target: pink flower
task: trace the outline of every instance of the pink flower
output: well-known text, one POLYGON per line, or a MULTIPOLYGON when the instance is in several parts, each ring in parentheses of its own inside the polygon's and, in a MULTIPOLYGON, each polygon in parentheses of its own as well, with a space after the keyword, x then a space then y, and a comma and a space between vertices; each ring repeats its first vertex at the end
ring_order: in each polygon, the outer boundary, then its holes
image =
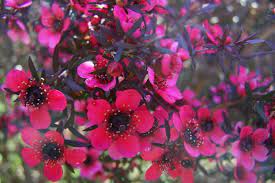
POLYGON ((8 25, 9 27, 9 31, 8 29, 7 34, 12 41, 14 42, 18 41, 23 43, 27 45, 30 44, 30 38, 26 28, 24 24, 18 19, 17 19, 13 18, 15 19, 10 19, 8 25))
POLYGON ((144 105, 139 105, 141 97, 137 91, 132 89, 121 91, 117 91, 116 95, 116 99, 115 103, 111 105, 108 101, 101 99, 93 100, 95 99, 88 99, 88 116, 89 120, 95 122, 98 126, 98 128, 92 131, 89 136, 92 144, 96 149, 103 150, 108 149, 109 155, 114 159, 119 159, 123 157, 131 158, 135 156, 140 150, 140 140, 139 133, 145 133, 149 131, 152 127, 154 122, 154 118, 144 105))
POLYGON ((116 86, 116 77, 114 77, 107 72, 109 60, 105 58, 101 55, 97 55, 95 59, 95 61, 87 61, 79 65, 77 69, 77 72, 80 77, 85 79, 85 83, 88 87, 93 88, 97 87, 103 89, 104 91, 108 91, 116 86))
POLYGON ((264 142, 268 137, 268 131, 265 129, 260 128, 256 129, 253 133, 253 131, 252 127, 248 126, 246 126, 241 129, 240 136, 240 140, 238 140, 232 144, 232 152, 233 156, 237 158, 238 162, 245 168, 249 170, 253 168, 255 164, 255 160, 262 162, 266 160, 268 156, 267 157, 268 149, 264 146, 264 142))
POLYGON ((90 178, 94 176, 100 171, 102 171, 102 165, 99 160, 100 152, 94 149, 88 149, 90 150, 86 150, 86 158, 84 162, 80 166, 80 174, 81 176, 89 179, 90 178))
POLYGON ((197 99, 197 97, 194 91, 190 89, 186 88, 188 89, 186 89, 182 92, 182 96, 183 96, 182 100, 184 104, 190 105, 194 107, 198 107, 202 104, 201 103, 199 99, 197 99))
POLYGON ((176 100, 178 100, 182 98, 182 96, 176 84, 178 76, 177 74, 173 74, 166 77, 159 74, 155 73, 155 71, 149 67, 147 70, 148 72, 149 80, 153 87, 156 93, 160 95, 165 101, 171 104, 176 102, 176 100))
POLYGON ((257 182, 257 178, 254 172, 249 171, 239 164, 234 168, 234 176, 235 180, 239 182, 240 183, 255 183, 257 182))
MULTIPOLYGON (((129 31, 133 26, 135 23, 136 22, 140 19, 142 15, 132 10, 127 8, 127 12, 126 13, 125 9, 117 5, 115 5, 114 8, 114 17, 119 20, 122 28, 125 33, 129 31)), ((135 37, 136 38, 141 36, 141 28, 144 27, 144 23, 142 23, 140 28, 139 28, 133 33, 133 37, 135 37)))
POLYGON ((86 159, 86 155, 84 151, 80 149, 76 149, 66 148, 64 145, 64 139, 60 133, 56 131, 50 131, 46 132, 43 138, 38 131, 32 128, 24 128, 21 133, 23 141, 30 147, 24 147, 21 152, 21 155, 25 163, 29 165, 30 167, 34 167, 38 165, 42 160, 44 164, 44 175, 48 180, 53 181, 57 181, 61 179, 63 173, 62 166, 65 162, 73 166, 79 166, 86 159))
MULTIPOLYGON (((75 100, 74 103, 74 107, 76 112, 81 113, 82 113, 86 114, 86 109, 87 105, 85 100, 75 100)), ((88 120, 88 119, 80 114, 81 115, 76 115, 75 118, 75 123, 79 125, 84 125, 88 120)))
POLYGON ((152 164, 147 170, 145 174, 145 179, 148 181, 154 181, 158 179, 164 172, 168 173, 172 178, 181 177, 182 181, 185 182, 189 183, 193 183, 194 178, 193 173, 194 166, 194 162, 192 158, 186 157, 182 157, 179 153, 181 152, 179 151, 166 151, 162 150, 156 154, 158 156, 152 156, 152 164))
POLYGON ((5 6, 10 7, 16 9, 20 9, 28 7, 32 4, 32 0, 5 0, 5 6))
POLYGON ((230 38, 227 34, 225 38, 223 37, 225 36, 223 31, 221 27, 217 24, 210 26, 208 20, 205 20, 203 23, 203 25, 207 31, 206 34, 211 43, 217 46, 224 46, 230 44, 232 40, 231 37, 230 38))
POLYGON ((60 40, 62 32, 63 32, 68 29, 68 28, 70 24, 70 20, 69 18, 65 18, 65 15, 61 7, 56 3, 54 3, 51 8, 43 7, 42 6, 41 13, 41 22, 43 26, 39 32, 38 35, 38 39, 40 43, 44 46, 48 46, 50 48, 54 48, 60 40))
POLYGON ((266 80, 261 81, 262 79, 260 75, 256 75, 256 73, 252 71, 250 71, 246 68, 242 66, 238 66, 240 67, 237 67, 235 73, 237 74, 231 74, 229 78, 232 84, 236 86, 237 87, 237 91, 240 96, 245 96, 247 95, 245 87, 246 82, 252 91, 259 87, 264 86, 266 86, 270 80, 268 77, 266 80))
POLYGON ((11 70, 7 75, 5 83, 7 88, 17 93, 22 104, 27 107, 28 111, 29 111, 30 121, 33 127, 37 129, 44 129, 49 127, 51 122, 51 118, 48 111, 49 110, 61 111, 65 109, 67 102, 65 97, 63 93, 57 90, 51 88, 43 83, 43 79, 37 81, 29 76, 26 72, 18 70, 11 70))
POLYGON ((219 110, 221 109, 214 111, 211 115, 211 113, 208 108, 200 108, 197 113, 198 117, 198 121, 203 134, 206 136, 210 137, 211 140, 217 144, 221 144, 223 140, 223 138, 226 134, 224 132, 221 128, 221 125, 224 120, 223 118, 223 114, 224 110, 219 110))
POLYGON ((172 121, 175 127, 179 132, 181 134, 181 138, 183 139, 185 149, 189 154, 189 155, 193 157, 197 157, 201 154, 205 156, 210 156, 216 153, 216 148, 215 144, 211 143, 208 136, 203 131, 200 125, 201 121, 200 123, 196 118, 196 114, 192 107, 187 105, 185 105, 180 108, 179 113, 180 114, 174 113, 172 117, 172 121))

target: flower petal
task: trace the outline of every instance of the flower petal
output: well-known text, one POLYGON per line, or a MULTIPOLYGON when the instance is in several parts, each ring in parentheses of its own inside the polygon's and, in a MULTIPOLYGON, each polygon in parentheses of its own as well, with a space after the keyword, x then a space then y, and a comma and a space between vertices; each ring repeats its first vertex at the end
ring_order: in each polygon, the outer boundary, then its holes
POLYGON ((19 87, 21 86, 23 82, 27 82, 28 81, 28 77, 26 73, 25 72, 20 70, 14 70, 16 69, 9 71, 9 73, 7 74, 5 83, 6 87, 15 92, 17 92, 21 89, 19 87))
POLYGON ((180 132, 183 128, 182 121, 180 119, 178 114, 177 113, 173 113, 172 120, 173 123, 175 128, 180 132))
POLYGON ((67 102, 66 98, 64 94, 58 90, 50 90, 48 94, 48 105, 50 110, 61 111, 62 111, 66 108, 67 102))
POLYGON ((237 158, 239 158, 241 154, 239 145, 239 141, 234 141, 236 142, 232 143, 232 147, 231 151, 233 156, 237 158))
POLYGON ((140 150, 139 139, 135 136, 129 135, 131 136, 122 137, 115 141, 115 145, 117 146, 118 150, 123 156, 123 157, 130 158, 131 158, 137 155, 137 154, 140 150))
POLYGON ((239 160, 240 160, 240 162, 243 166, 245 168, 248 170, 252 170, 255 164, 255 160, 253 158, 251 154, 247 153, 242 153, 239 160))
POLYGON ((30 112, 30 121, 32 125, 33 128, 38 129, 45 129, 49 127, 51 122, 51 118, 49 113, 48 111, 48 107, 45 105, 38 109, 32 110, 30 112))
POLYGON ((253 140, 258 143, 263 143, 268 137, 268 130, 261 128, 257 128, 259 129, 256 129, 252 136, 253 140))
POLYGON ((145 133, 149 131, 153 126, 154 122, 154 118, 152 114, 148 111, 145 105, 141 105, 134 113, 132 119, 133 121, 136 125, 136 130, 140 133, 145 133))
POLYGON ((211 113, 208 108, 200 108, 197 113, 198 117, 200 121, 205 120, 211 118, 211 113))
POLYGON ((42 158, 40 153, 39 153, 33 149, 29 148, 23 148, 21 152, 21 155, 24 161, 28 166, 33 167, 37 165, 41 162, 41 158, 42 158))
POLYGON ((158 164, 154 163, 148 168, 145 174, 145 178, 147 181, 151 181, 156 180, 161 176, 162 172, 162 171, 159 166, 158 164))
POLYGON ((197 148, 193 148, 192 146, 185 142, 184 141, 184 146, 186 151, 187 151, 190 156, 194 157, 198 157, 200 154, 199 150, 197 148))
POLYGON ((210 156, 215 154, 216 152, 216 148, 215 144, 212 143, 207 139, 205 137, 204 142, 199 148, 201 154, 205 156, 210 156))
POLYGON ((192 107, 188 105, 185 105, 181 107, 179 112, 181 121, 188 121, 194 118, 195 117, 195 113, 192 107))
POLYGON ((30 127, 28 127, 24 128, 21 132, 21 136, 23 141, 27 144, 31 146, 32 146, 41 140, 42 138, 39 132, 36 130, 30 127))
POLYGON ((105 100, 101 99, 93 100, 95 99, 89 99, 88 101, 88 105, 87 107, 88 111, 87 115, 90 122, 98 124, 102 123, 104 119, 105 119, 109 112, 110 112, 111 108, 110 104, 105 100))
POLYGON ((90 132, 89 136, 91 143, 96 149, 100 150, 104 150, 108 148, 111 144, 111 139, 109 138, 107 133, 105 129, 100 127, 96 129, 91 132, 90 132))
POLYGON ((118 152, 117 146, 113 143, 108 149, 109 156, 114 160, 118 160, 124 157, 123 156, 119 151, 118 152))
POLYGON ((253 156, 256 160, 261 162, 265 161, 268 157, 267 155, 268 153, 268 149, 266 148, 262 145, 256 145, 252 152, 253 156))
POLYGON ((91 61, 87 61, 83 63, 78 66, 77 71, 78 75, 82 78, 88 78, 92 76, 91 72, 93 72, 95 70, 94 65, 95 64, 91 61))
POLYGON ((253 130, 251 126, 246 126, 241 129, 240 137, 241 139, 244 138, 253 133, 253 130))
POLYGON ((48 178, 47 179, 54 182, 60 180, 62 178, 63 172, 62 167, 59 163, 53 164, 52 164, 48 163, 50 164, 45 164, 44 167, 44 176, 48 178))
POLYGON ((45 138, 53 142, 55 142, 60 145, 63 145, 64 143, 64 139, 63 137, 59 132, 55 131, 50 131, 46 132, 44 136, 45 136, 45 138))
POLYGON ((75 167, 79 165, 85 161, 86 159, 86 154, 84 150, 82 149, 70 149, 66 148, 65 151, 65 158, 67 162, 71 165, 75 167))
POLYGON ((117 98, 116 99, 116 107, 122 111, 124 111, 135 110, 139 105, 141 98, 140 94, 135 90, 133 89, 129 89, 127 90, 121 91, 117 91, 116 94, 117 98))

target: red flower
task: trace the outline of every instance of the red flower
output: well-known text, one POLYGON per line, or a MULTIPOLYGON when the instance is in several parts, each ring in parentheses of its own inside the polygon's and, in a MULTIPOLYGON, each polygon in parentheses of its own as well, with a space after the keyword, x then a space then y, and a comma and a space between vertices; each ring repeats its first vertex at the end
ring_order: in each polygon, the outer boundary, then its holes
POLYGON ((42 160, 44 164, 44 174, 47 179, 51 181, 57 181, 61 179, 63 173, 62 168, 62 164, 67 163, 73 166, 78 166, 86 159, 86 155, 84 151, 80 149, 72 149, 64 147, 64 139, 61 134, 56 131, 49 131, 42 137, 38 131, 32 128, 26 128, 22 130, 21 136, 24 142, 30 146, 22 149, 21 154, 24 161, 27 164, 31 167, 38 165, 42 160))
POLYGON ((41 13, 41 22, 44 27, 39 31, 38 35, 38 39, 41 44, 48 47, 53 48, 55 47, 61 38, 61 34, 66 30, 67 30, 70 24, 70 20, 69 18, 65 18, 64 19, 65 15, 61 7, 56 3, 54 3, 51 8, 43 7, 42 6, 41 13))
POLYGON ((154 122, 154 118, 144 105, 139 105, 141 97, 137 91, 132 89, 122 91, 118 91, 115 96, 117 96, 115 104, 111 105, 106 100, 100 99, 95 100, 91 99, 88 100, 88 119, 98 124, 98 128, 94 130, 90 133, 90 139, 93 146, 98 149, 102 150, 109 149, 109 154, 112 158, 117 159, 124 157, 130 158, 135 156, 140 150, 140 141, 138 133, 144 133, 148 131, 152 128, 154 122))
POLYGON ((57 90, 51 88, 43 83, 43 79, 38 82, 30 77, 26 72, 18 70, 12 70, 7 74, 6 81, 6 87, 13 91, 19 93, 19 98, 22 104, 28 108, 29 113, 30 117, 30 121, 33 127, 37 129, 44 129, 50 127, 51 119, 48 110, 60 111, 64 110, 67 104, 66 98, 65 98, 64 94, 57 90))
POLYGON ((257 182, 257 178, 254 172, 251 172, 247 170, 242 166, 238 164, 235 168, 234 171, 234 176, 235 180, 239 182, 240 183, 255 183, 257 182))
POLYGON ((87 61, 79 65, 77 69, 77 72, 80 77, 86 79, 85 82, 86 85, 91 88, 99 87, 105 91, 109 91, 111 89, 115 87, 116 83, 116 77, 114 77, 107 72, 108 68, 107 65, 108 67, 109 60, 105 58, 101 55, 97 55, 95 60, 94 62, 90 61, 87 61))
POLYGON ((221 144, 224 136, 226 135, 222 129, 221 128, 221 124, 224 120, 223 117, 223 110, 218 110, 214 111, 211 115, 211 113, 208 108, 200 108, 197 113, 198 117, 198 121, 203 134, 206 136, 210 137, 211 140, 217 144, 221 144))
POLYGON ((86 158, 82 165, 81 163, 80 170, 80 174, 81 176, 86 178, 90 178, 96 174, 97 173, 103 170, 102 165, 98 159, 100 154, 100 152, 94 149, 88 149, 90 150, 86 150, 86 158))
POLYGON ((196 115, 195 111, 193 111, 192 107, 187 105, 185 105, 180 108, 179 115, 177 113, 173 113, 172 120, 176 129, 180 132, 183 139, 184 143, 185 150, 189 153, 189 155, 193 157, 197 157, 201 154, 205 156, 209 156, 214 154, 216 152, 216 148, 214 144, 210 142, 209 137, 203 131, 200 125, 200 122, 196 119, 196 115))
POLYGON ((268 158, 267 153, 268 153, 268 149, 263 145, 263 143, 268 137, 268 131, 265 129, 260 128, 256 129, 253 133, 253 131, 252 127, 248 126, 246 126, 241 129, 240 136, 240 140, 237 141, 232 144, 232 152, 233 156, 235 156, 240 164, 245 168, 249 170, 253 168, 255 164, 255 160, 262 162, 266 160, 268 158))
POLYGON ((172 151, 174 150, 168 151, 163 150, 159 152, 158 151, 158 156, 152 157, 152 164, 147 170, 145 174, 145 179, 149 181, 153 181, 156 180, 160 177, 163 172, 167 172, 172 178, 181 177, 183 183, 192 183, 194 178, 193 175, 194 164, 193 160, 189 157, 180 158, 182 157, 182 156, 179 151, 172 151))
POLYGON ((178 78, 178 74, 172 74, 168 76, 163 76, 159 74, 155 73, 155 72, 153 69, 149 68, 147 69, 148 73, 149 80, 157 94, 159 94, 166 102, 171 103, 171 104, 176 102, 176 100, 178 100, 182 98, 180 91, 176 85, 177 80, 178 78))

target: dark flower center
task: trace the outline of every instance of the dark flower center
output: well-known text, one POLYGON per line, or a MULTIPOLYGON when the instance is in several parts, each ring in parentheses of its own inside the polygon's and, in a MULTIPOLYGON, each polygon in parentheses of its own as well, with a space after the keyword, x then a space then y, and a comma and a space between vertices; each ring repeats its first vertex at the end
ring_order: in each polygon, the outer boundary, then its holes
POLYGON ((92 157, 93 156, 87 155, 86 160, 82 163, 84 163, 84 165, 88 166, 92 164, 94 161, 92 157))
POLYGON ((240 149, 245 152, 247 152, 251 151, 251 150, 253 147, 253 142, 251 137, 247 137, 245 138, 240 140, 240 149))
POLYGON ((54 22, 53 26, 55 31, 57 32, 61 32, 63 27, 63 21, 61 20, 56 19, 54 22))
POLYGON ((63 151, 60 146, 55 143, 48 143, 43 145, 42 150, 44 160, 49 160, 47 159, 54 160, 58 160, 61 156, 63 152, 63 151))
POLYGON ((183 133, 185 141, 193 146, 197 146, 200 140, 196 135, 196 131, 193 131, 189 128, 188 128, 184 131, 184 135, 183 133))
POLYGON ((185 168, 191 168, 193 165, 193 161, 189 159, 185 159, 181 161, 181 165, 185 168))
POLYGON ((96 79, 102 84, 106 84, 110 83, 113 79, 113 77, 107 73, 99 73, 95 75, 96 79))
POLYGON ((156 85, 158 89, 163 89, 167 88, 167 83, 165 79, 161 77, 156 75, 155 78, 154 84, 156 85))
POLYGON ((25 104, 28 105, 36 106, 36 107, 40 105, 45 101, 46 97, 44 92, 41 87, 37 86, 32 86, 26 89, 25 104))
POLYGON ((128 129, 130 121, 130 115, 125 113, 115 113, 111 115, 109 119, 109 130, 112 132, 118 133, 122 133, 126 131, 128 129))
POLYGON ((202 122, 201 125, 201 129, 206 132, 208 132, 212 130, 213 130, 214 126, 213 121, 211 120, 206 120, 202 122))

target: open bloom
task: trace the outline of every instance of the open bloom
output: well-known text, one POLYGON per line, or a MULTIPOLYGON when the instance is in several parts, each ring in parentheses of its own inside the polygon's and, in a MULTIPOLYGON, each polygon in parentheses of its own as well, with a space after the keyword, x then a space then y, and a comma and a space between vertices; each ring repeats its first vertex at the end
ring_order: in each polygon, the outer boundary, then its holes
POLYGON ((32 128, 24 128, 21 133, 23 141, 30 147, 24 147, 21 152, 22 157, 25 163, 32 167, 37 166, 40 162, 44 162, 44 174, 47 179, 51 181, 57 181, 61 179, 63 173, 62 166, 65 162, 73 166, 78 166, 86 159, 86 155, 84 151, 80 149, 76 149, 66 148, 64 145, 64 139, 60 133, 56 131, 49 131, 45 133, 44 137, 40 135, 38 131, 32 128))
POLYGON ((211 140, 217 144, 221 144, 222 140, 223 142, 223 137, 226 135, 222 129, 221 128, 221 123, 224 121, 223 116, 223 110, 218 110, 214 111, 211 115, 211 113, 208 108, 200 108, 197 113, 198 116, 198 120, 202 133, 206 136, 210 137, 211 140))
POLYGON ((155 73, 155 72, 153 69, 149 68, 147 69, 148 73, 149 80, 157 94, 158 94, 167 102, 171 104, 176 102, 176 100, 178 100, 182 98, 180 91, 176 85, 177 80, 178 76, 177 74, 172 74, 168 76, 163 76, 159 74, 155 73))
POLYGON ((187 183, 193 183, 194 179, 193 174, 194 165, 194 161, 189 157, 182 157, 181 152, 172 150, 170 151, 164 150, 160 152, 158 152, 158 156, 151 156, 152 165, 148 168, 145 174, 145 179, 149 181, 153 181, 158 179, 162 174, 162 173, 167 172, 172 178, 181 177, 182 182, 187 183))
POLYGON ((5 1, 5 6, 14 8, 15 9, 20 9, 28 7, 32 4, 32 0, 5 0, 4 3, 5 1))
POLYGON ((215 144, 211 143, 207 134, 203 133, 203 131, 201 127, 202 121, 201 123, 196 119, 196 115, 195 111, 193 111, 192 107, 187 105, 185 105, 180 108, 179 115, 176 113, 173 114, 172 119, 173 123, 175 127, 181 134, 184 144, 185 149, 189 154, 189 155, 193 157, 197 157, 201 154, 205 156, 209 156, 213 155, 216 151, 216 147, 215 144))
POLYGON ((85 83, 88 87, 93 88, 97 87, 103 89, 104 91, 108 91, 116 86, 116 77, 114 77, 107 72, 108 70, 108 66, 109 60, 105 58, 101 55, 97 55, 95 59, 95 61, 87 61, 79 65, 77 69, 77 72, 80 77, 85 79, 85 83))
POLYGON ((98 159, 101 152, 94 149, 89 149, 87 150, 86 151, 86 158, 84 162, 80 165, 80 174, 82 177, 89 178, 93 177, 94 175, 100 171, 102 171, 102 165, 98 159))
POLYGON ((92 144, 96 149, 102 150, 109 149, 109 154, 112 158, 117 159, 124 157, 130 158, 135 156, 140 150, 140 141, 138 133, 144 133, 149 131, 152 127, 154 122, 154 118, 144 105, 139 105, 141 97, 137 91, 132 89, 127 89, 129 90, 119 91, 116 94, 117 98, 116 99, 115 104, 111 105, 106 100, 100 99, 95 100, 91 99, 88 100, 88 120, 95 122, 98 126, 98 128, 92 131, 89 136, 92 144))
POLYGON ((20 101, 23 105, 27 107, 28 111, 29 111, 30 121, 33 127, 37 129, 44 129, 49 127, 51 122, 51 118, 48 111, 49 110, 61 111, 65 109, 67 102, 65 97, 63 93, 57 90, 51 88, 43 83, 43 79, 37 81, 29 76, 26 72, 19 70, 11 70, 7 75, 5 84, 7 88, 14 92, 18 93, 20 101))
POLYGON ((257 181, 257 177, 254 172, 246 170, 244 167, 238 164, 237 165, 234 169, 234 176, 235 180, 239 182, 240 183, 256 183, 257 181))
POLYGON ((255 160, 262 162, 266 160, 268 156, 267 157, 268 149, 264 146, 264 142, 268 137, 268 131, 265 129, 260 128, 256 129, 253 133, 253 131, 252 127, 248 126, 246 126, 241 129, 240 136, 240 140, 237 141, 232 144, 232 152, 233 156, 235 156, 240 164, 245 168, 249 170, 253 168, 255 164, 255 160))
POLYGON ((63 32, 68 29, 70 23, 70 19, 69 18, 65 18, 65 15, 61 7, 56 3, 54 3, 51 8, 43 7, 42 6, 41 13, 41 22, 43 26, 43 28, 39 31, 38 35, 38 39, 41 44, 50 48, 54 48, 57 44, 60 41, 62 32, 63 32))

